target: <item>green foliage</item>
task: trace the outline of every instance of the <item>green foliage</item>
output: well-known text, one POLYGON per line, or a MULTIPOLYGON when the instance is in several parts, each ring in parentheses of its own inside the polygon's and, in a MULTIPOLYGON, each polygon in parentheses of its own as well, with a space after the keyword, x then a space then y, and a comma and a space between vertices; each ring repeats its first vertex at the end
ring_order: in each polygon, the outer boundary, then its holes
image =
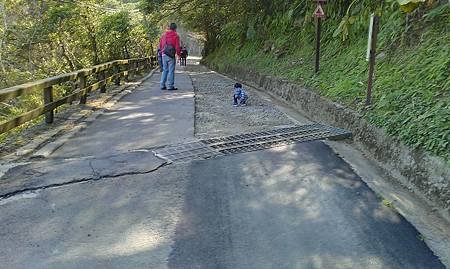
POLYGON ((402 11, 406 13, 410 13, 417 8, 420 4, 421 3, 425 2, 427 0, 397 0, 400 6, 402 11))
MULTIPOLYGON (((65 73, 111 60, 147 56, 153 53, 152 45, 156 40, 159 34, 157 27, 146 19, 142 13, 136 12, 138 1, 97 0, 65 1, 55 0, 44 1, 9 0, 0 2, 0 89, 30 81, 65 73)), ((31 93, 5 103, 0 103, 0 122, 11 118, 42 105, 42 97, 40 93, 31 93)), ((54 89, 55 97, 65 95, 73 89, 73 85, 65 85, 54 89)))
POLYGON ((106 15, 100 22, 99 26, 98 37, 107 48, 103 53, 103 58, 109 60, 123 58, 129 58, 130 56, 127 48, 127 44, 129 43, 131 28, 131 19, 129 13, 125 12, 119 12, 110 15, 106 15))
POLYGON ((224 43, 228 43, 231 44, 240 42, 240 38, 246 33, 244 28, 240 27, 241 23, 240 21, 232 21, 223 26, 220 34, 219 37, 224 43))
MULTIPOLYGON (((265 18, 263 28, 265 32, 258 35, 256 39, 246 40, 240 48, 224 39, 224 43, 206 58, 213 63, 220 69, 233 64, 248 66, 261 72, 286 78, 311 88, 332 99, 360 111, 367 120, 376 125, 383 128, 390 134, 399 138, 407 144, 445 158, 450 163, 450 80, 449 76, 450 62, 450 36, 448 21, 449 3, 420 6, 406 17, 395 3, 363 9, 367 1, 357 1, 351 6, 327 5, 325 10, 329 17, 323 24, 321 71, 316 76, 313 69, 314 45, 314 24, 302 18, 300 25, 296 26, 296 19, 288 20, 293 12, 281 12, 265 18), (379 37, 375 87, 373 93, 373 105, 366 109, 363 104, 366 95, 368 65, 365 59, 367 40, 367 27, 369 16, 372 11, 377 11, 381 16, 381 27, 379 37), (277 57, 275 51, 281 47, 287 51, 284 57, 277 57), (265 49, 267 44, 273 45, 275 50, 265 49)), ((227 28, 227 32, 239 32, 240 30, 227 28)))
POLYGON ((145 56, 151 54, 151 45, 159 35, 154 26, 149 25, 142 13, 137 13, 138 1, 94 0, 72 1, 61 1, 57 0, 43 1, 11 0, 0 2, 0 88, 6 87, 78 69, 114 59, 145 56))

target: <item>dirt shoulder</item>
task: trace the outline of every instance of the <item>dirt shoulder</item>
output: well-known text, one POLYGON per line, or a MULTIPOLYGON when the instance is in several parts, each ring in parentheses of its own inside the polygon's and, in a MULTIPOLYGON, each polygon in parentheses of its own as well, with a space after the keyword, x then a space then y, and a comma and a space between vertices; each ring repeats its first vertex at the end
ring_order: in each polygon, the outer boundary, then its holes
POLYGON ((240 107, 233 107, 233 86, 235 82, 218 74, 211 71, 203 66, 195 65, 187 67, 193 82, 195 93, 196 110, 195 125, 195 133, 198 138, 203 138, 220 136, 259 131, 278 126, 295 124, 288 116, 280 111, 268 100, 263 98, 252 88, 245 88, 249 95, 248 105, 240 107))

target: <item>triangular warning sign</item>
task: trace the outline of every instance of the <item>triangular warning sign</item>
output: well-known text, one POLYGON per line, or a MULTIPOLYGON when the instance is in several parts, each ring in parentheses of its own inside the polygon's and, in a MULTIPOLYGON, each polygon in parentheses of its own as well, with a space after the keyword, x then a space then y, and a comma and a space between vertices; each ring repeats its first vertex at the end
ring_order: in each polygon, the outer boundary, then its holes
POLYGON ((315 10, 314 12, 314 16, 318 18, 322 18, 325 17, 325 13, 324 12, 321 5, 319 4, 315 10))

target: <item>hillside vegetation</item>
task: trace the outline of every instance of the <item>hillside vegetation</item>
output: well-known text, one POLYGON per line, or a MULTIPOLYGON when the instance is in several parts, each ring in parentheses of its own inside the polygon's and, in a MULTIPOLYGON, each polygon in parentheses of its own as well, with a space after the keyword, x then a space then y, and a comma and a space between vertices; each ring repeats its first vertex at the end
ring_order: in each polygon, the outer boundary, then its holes
POLYGON ((449 17, 450 5, 447 1, 329 1, 324 7, 327 17, 323 23, 321 69, 318 75, 314 75, 314 62, 315 26, 312 14, 316 5, 313 1, 300 0, 296 1, 257 1, 253 6, 244 1, 232 1, 228 4, 223 1, 202 5, 196 0, 191 5, 199 4, 203 9, 192 11, 186 8, 184 19, 194 29, 205 32, 207 59, 220 69, 227 65, 237 65, 285 78, 306 86, 333 100, 351 107, 363 114, 366 119, 377 126, 382 127, 390 134, 399 138, 411 147, 424 149, 434 155, 444 157, 450 165, 450 53, 449 49, 450 39, 449 17), (368 64, 366 58, 368 23, 371 12, 379 14, 381 18, 377 55, 376 78, 372 106, 364 107, 364 101, 367 85, 368 64))
MULTIPOLYGON (((0 1, 0 89, 73 71, 117 59, 135 58, 149 56, 153 52, 152 41, 160 34, 157 25, 150 22, 139 9, 140 1, 94 0, 66 1, 57 0, 41 1, 19 0, 0 1)), ((0 104, 0 122, 10 119, 43 104, 42 92, 34 92, 0 104)), ((73 89, 75 85, 68 84, 55 87, 55 98, 69 94, 73 89)), ((38 119, 8 133, 0 135, 0 141, 21 129, 42 120, 38 119)))

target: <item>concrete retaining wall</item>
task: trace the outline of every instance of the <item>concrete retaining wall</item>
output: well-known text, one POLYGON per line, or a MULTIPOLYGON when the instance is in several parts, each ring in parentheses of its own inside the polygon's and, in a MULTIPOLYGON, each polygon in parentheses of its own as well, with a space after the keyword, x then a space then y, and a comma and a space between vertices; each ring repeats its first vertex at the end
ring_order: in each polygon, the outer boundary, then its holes
POLYGON ((448 219, 450 219, 450 170, 443 159, 431 156, 424 152, 410 149, 396 139, 388 135, 381 129, 370 124, 359 114, 353 110, 332 101, 314 92, 287 80, 271 76, 264 75, 257 72, 236 66, 226 66, 219 69, 215 66, 209 64, 211 68, 240 80, 252 83, 272 96, 285 101, 304 112, 313 120, 326 123, 349 130, 353 133, 355 144, 370 157, 380 162, 385 166, 391 168, 391 173, 402 181, 401 183, 423 196, 448 219))

